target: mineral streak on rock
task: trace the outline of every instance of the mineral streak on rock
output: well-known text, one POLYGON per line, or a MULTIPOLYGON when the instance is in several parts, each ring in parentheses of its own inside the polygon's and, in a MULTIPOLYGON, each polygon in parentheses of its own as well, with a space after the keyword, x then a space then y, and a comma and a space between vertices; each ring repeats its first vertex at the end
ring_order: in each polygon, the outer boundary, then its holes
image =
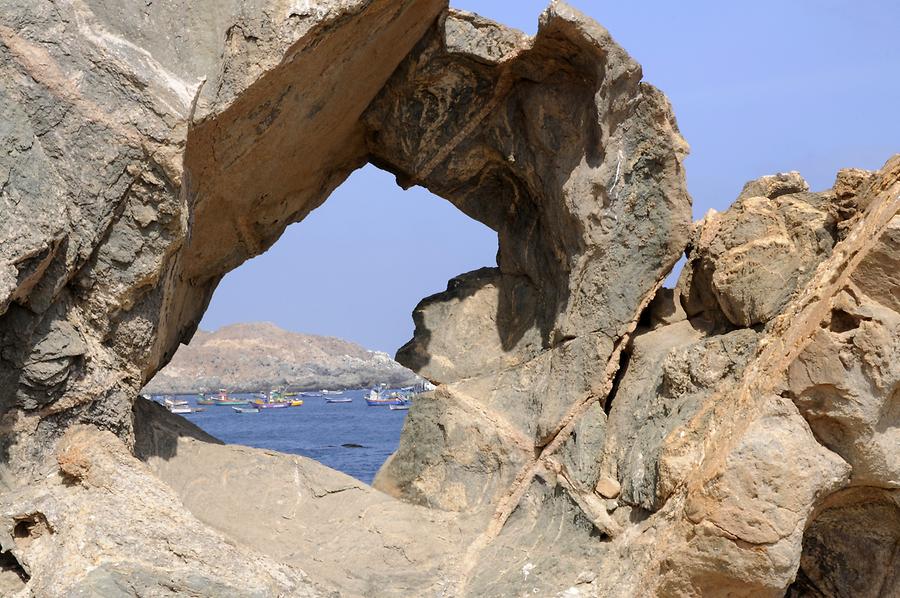
POLYGON ((900 156, 877 171, 841 170, 832 189, 814 193, 795 171, 764 177, 746 184, 732 207, 691 226, 682 162, 687 150, 664 94, 642 81, 640 68, 600 26, 559 1, 549 5, 533 38, 434 0, 206 0, 29 2, 0 0, 0 554, 0 593, 24 596, 90 595, 299 596, 313 595, 884 596, 900 595, 897 548, 900 532, 900 156), (397 452, 384 464, 373 489, 303 458, 226 445, 135 395, 193 333, 221 276, 274 243, 286 226, 307 216, 354 169, 369 161, 396 174, 400 186, 423 185, 499 233, 498 266, 464 274, 415 308, 416 333, 397 358, 440 386, 413 405, 397 452), (660 284, 684 250, 688 262, 675 290, 660 284))

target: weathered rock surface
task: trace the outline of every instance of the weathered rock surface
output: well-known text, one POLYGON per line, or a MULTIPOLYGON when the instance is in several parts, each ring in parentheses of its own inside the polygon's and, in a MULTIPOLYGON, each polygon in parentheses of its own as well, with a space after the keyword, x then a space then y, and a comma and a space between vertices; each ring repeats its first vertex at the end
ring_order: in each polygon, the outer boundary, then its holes
POLYGON ((896 595, 900 584, 897 563, 897 539, 900 535, 900 493, 867 487, 854 487, 834 494, 821 504, 814 519, 805 532, 799 573, 787 594, 792 598, 803 596, 842 596, 879 597, 896 595))
POLYGON ((0 500, 0 517, 3 523, 3 550, 12 554, 30 578, 26 591, 33 596, 122 595, 170 596, 189 595, 269 596, 280 595, 312 596, 321 594, 299 569, 268 561, 265 555, 245 545, 240 548, 186 511, 173 489, 132 456, 122 442, 111 433, 88 426, 72 426, 59 442, 54 463, 44 463, 45 477, 28 485, 5 489, 0 500))
POLYGON ((900 359, 900 156, 876 172, 841 170, 832 189, 814 194, 796 172, 748 182, 733 207, 692 226, 681 162, 687 150, 663 93, 642 82, 640 67, 596 24, 561 2, 551 3, 534 38, 432 0, 337 0, 318 2, 175 0, 118 6, 103 0, 45 3, 0 0, 0 533, 0 589, 22 595, 302 595, 897 596, 900 359), (369 161, 396 174, 401 185, 423 184, 499 234, 498 266, 463 275, 415 309, 416 334, 397 358, 441 385, 413 406, 397 453, 384 465, 373 489, 302 458, 225 445, 135 395, 190 337, 222 275, 274 243, 287 225, 308 215, 354 169, 369 161), (661 280, 686 248, 689 260, 676 290, 660 289, 661 280))
POLYGON ((445 427, 456 431, 420 444, 417 434, 406 434, 397 457, 382 469, 375 485, 420 501, 418 487, 439 488, 441 497, 467 495, 452 508, 469 508, 499 501, 517 472, 506 467, 510 460, 528 467, 541 447, 565 440, 573 413, 602 400, 611 381, 608 365, 687 241, 690 207, 680 162, 687 150, 664 96, 640 80, 640 67, 598 26, 563 4, 554 4, 543 14, 536 38, 516 35, 472 14, 452 13, 441 19, 394 75, 365 115, 372 128, 369 143, 376 163, 397 173, 400 184, 420 183, 456 204, 463 212, 499 231, 498 269, 475 272, 451 282, 446 292, 424 300, 415 310, 416 337, 397 354, 399 361, 445 386, 439 403, 411 413, 410 429, 445 427), (504 440, 483 445, 477 467, 456 467, 457 455, 470 452, 470 438, 491 436, 504 440))
POLYGON ((689 291, 685 298, 685 309, 690 317, 721 312, 729 324, 745 327, 765 323, 779 313, 794 292, 810 279, 817 264, 829 255, 837 239, 837 216, 833 193, 809 193, 807 184, 797 172, 760 179, 747 184, 734 204, 722 214, 711 211, 698 226, 692 245, 691 258, 682 275, 681 288, 689 291))
POLYGON ((144 388, 143 392, 155 394, 212 391, 223 387, 233 390, 254 390, 283 387, 294 389, 348 388, 362 388, 384 383, 395 388, 410 385, 417 381, 416 375, 393 360, 387 354, 368 350, 354 343, 336 338, 288 332, 270 323, 248 323, 224 327, 214 332, 198 331, 187 345, 181 346, 171 360, 144 388))
MULTIPOLYGON (((829 330, 863 264, 882 259, 892 233, 894 215, 900 210, 900 157, 893 158, 880 173, 867 177, 870 183, 857 200, 868 208, 852 216, 844 237, 777 316, 764 327, 757 350, 735 382, 726 379, 707 395, 694 415, 667 435, 657 464, 657 494, 666 501, 643 525, 644 539, 626 545, 623 557, 637 567, 627 573, 616 570, 615 564, 603 567, 592 590, 603 596, 619 584, 663 595, 782 595, 796 578, 793 595, 852 596, 858 587, 874 595, 892 595, 898 591, 893 574, 879 569, 872 577, 871 562, 893 562, 894 556, 881 540, 865 547, 878 554, 862 560, 854 549, 866 541, 872 527, 892 526, 897 514, 888 508, 893 490, 874 489, 860 494, 859 503, 846 511, 845 530, 857 529, 858 540, 838 540, 833 521, 818 521, 830 503, 851 487, 861 460, 817 434, 818 418, 798 397, 810 387, 802 365, 822 349, 817 335, 829 330), (859 514, 867 512, 888 515, 885 521, 859 514), (840 571, 828 564, 828 560, 841 560, 840 571)), ((844 351, 841 361, 846 378, 852 381, 857 364, 866 371, 868 363, 879 363, 884 348, 871 346, 863 352, 844 351)), ((870 387, 861 407, 886 405, 888 415, 897 389, 870 387)), ((852 435, 867 433, 866 427, 852 421, 845 442, 852 445, 852 435)), ((895 343, 900 330, 894 328, 890 335, 895 343)), ((897 424, 884 422, 881 427, 891 429, 897 424)))
POLYGON ((448 556, 458 553, 479 522, 455 518, 440 510, 428 509, 397 501, 350 477, 302 457, 262 450, 207 442, 196 429, 171 432, 179 419, 146 400, 136 402, 137 456, 182 499, 184 507, 212 529, 283 564, 306 571, 312 577, 351 596, 437 594, 457 575, 457 564, 448 556), (170 430, 147 437, 143 429, 170 430))

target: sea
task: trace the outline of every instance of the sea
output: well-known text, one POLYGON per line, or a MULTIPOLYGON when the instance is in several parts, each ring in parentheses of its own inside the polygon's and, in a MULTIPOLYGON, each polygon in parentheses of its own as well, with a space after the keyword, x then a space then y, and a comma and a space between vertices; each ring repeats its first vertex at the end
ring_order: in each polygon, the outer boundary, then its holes
MULTIPOLYGON (((324 396, 303 396, 291 397, 304 400, 303 406, 264 410, 247 414, 237 413, 229 406, 204 405, 205 411, 181 415, 208 433, 224 442, 249 446, 305 456, 356 478, 367 484, 371 484, 379 468, 397 447, 407 411, 390 409, 386 406, 368 407, 364 398, 369 389, 360 389, 324 396), (325 398, 352 398, 351 403, 327 403, 325 398)), ((187 400, 190 406, 197 407, 197 395, 179 395, 178 399, 187 400)), ((257 395, 235 393, 228 395, 233 398, 257 398, 257 395)), ((151 397, 161 402, 163 397, 151 397)))

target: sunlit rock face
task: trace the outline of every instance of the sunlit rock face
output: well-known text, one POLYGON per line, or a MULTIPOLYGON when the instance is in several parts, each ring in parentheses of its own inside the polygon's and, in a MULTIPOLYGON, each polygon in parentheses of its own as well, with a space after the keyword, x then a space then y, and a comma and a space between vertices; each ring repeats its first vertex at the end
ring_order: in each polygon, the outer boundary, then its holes
POLYGON ((498 268, 470 273, 451 282, 446 292, 424 300, 416 309, 416 337, 398 353, 400 361, 442 385, 440 400, 412 414, 409 429, 447 427, 455 432, 420 443, 418 434, 407 434, 395 459, 384 470, 376 486, 402 490, 402 496, 451 509, 465 509, 502 500, 519 470, 508 467, 510 456, 489 455, 492 451, 517 452, 515 462, 532 463, 535 451, 568 435, 559 433, 608 392, 613 374, 608 365, 688 240, 691 202, 685 190, 681 160, 687 151, 664 95, 641 81, 640 68, 600 26, 562 4, 543 14, 537 36, 532 39, 470 14, 452 12, 441 19, 401 65, 365 115, 373 160, 396 173, 401 184, 420 183, 499 232, 498 268), (471 437, 492 436, 471 459, 458 459, 473 450, 471 437))
POLYGON ((0 0, 0 398, 0 592, 27 595, 536 595, 891 595, 900 591, 892 558, 898 526, 898 372, 900 158, 876 172, 841 170, 832 190, 813 194, 797 172, 748 182, 733 207, 691 226, 682 162, 687 150, 667 101, 603 28, 560 1, 546 9, 534 38, 432 0, 74 2, 58 4, 0 0), (413 405, 397 453, 383 466, 374 489, 305 459, 223 444, 135 395, 193 333, 221 276, 274 243, 288 224, 302 219, 354 170, 368 161, 395 173, 401 186, 421 184, 499 233, 498 266, 464 274, 415 308, 416 333, 397 358, 440 386, 413 405), (662 279, 686 249, 688 262, 676 289, 660 289, 662 279))

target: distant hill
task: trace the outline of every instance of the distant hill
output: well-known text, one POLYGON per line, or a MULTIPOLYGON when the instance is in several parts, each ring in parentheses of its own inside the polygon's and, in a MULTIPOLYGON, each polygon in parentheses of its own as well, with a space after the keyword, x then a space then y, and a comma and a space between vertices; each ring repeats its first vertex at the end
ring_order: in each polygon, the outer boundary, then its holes
POLYGON ((317 389, 358 388, 383 383, 393 386, 412 385, 416 380, 415 374, 394 361, 386 353, 367 350, 361 346, 338 338, 303 334, 286 331, 271 323, 246 323, 224 327, 214 332, 197 331, 189 345, 180 347, 170 363, 147 384, 143 392, 155 394, 207 391, 226 388, 232 391, 265 389, 284 385, 292 389, 317 389))

